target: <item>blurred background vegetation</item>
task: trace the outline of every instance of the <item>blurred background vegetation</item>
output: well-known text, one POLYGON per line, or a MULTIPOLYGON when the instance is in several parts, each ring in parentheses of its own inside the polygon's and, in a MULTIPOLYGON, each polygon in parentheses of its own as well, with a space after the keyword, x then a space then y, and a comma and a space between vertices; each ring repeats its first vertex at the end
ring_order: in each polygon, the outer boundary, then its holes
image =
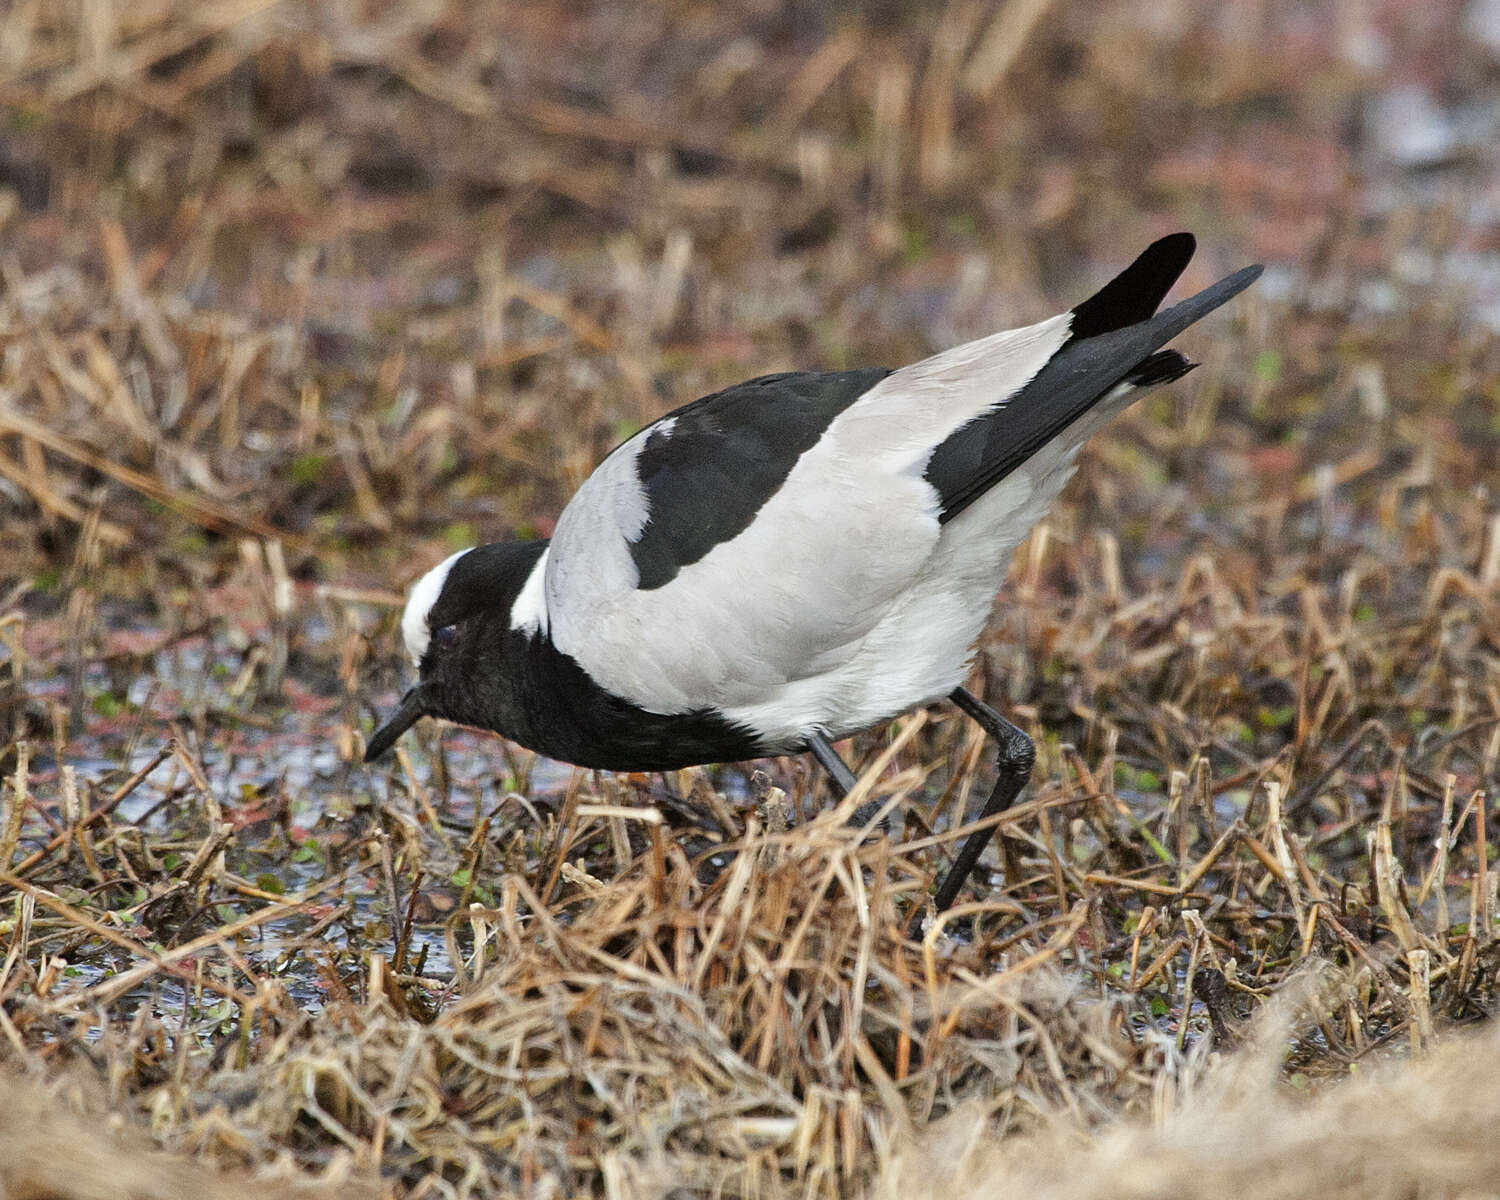
MULTIPOLYGON (((1250 311, 1285 301, 1306 319, 1271 338, 1262 314, 1243 335, 1197 334, 1192 349, 1259 382, 1224 415, 1189 391, 1155 402, 1156 427, 1212 448, 1166 466, 1211 472, 1237 418, 1268 454, 1194 499, 1242 508, 1283 492, 1288 479, 1363 449, 1390 458, 1376 431, 1407 419, 1402 445, 1463 471, 1455 442, 1495 450, 1494 393, 1486 347, 1500 288, 1495 246, 1496 22, 1485 3, 1091 3, 508 5, 83 2, 11 4, 0 27, 0 90, 6 125, 0 168, 6 238, 4 406, 71 439, 72 455, 7 425, 5 559, 16 575, 69 554, 82 513, 106 504, 105 539, 174 573, 214 570, 222 533, 284 531, 294 577, 403 579, 446 544, 546 528, 571 489, 619 436, 671 406, 751 373, 792 366, 891 363, 1070 304, 1162 232, 1190 227, 1203 243, 1187 287, 1253 259, 1273 266, 1250 311), (127 470, 145 473, 162 494, 132 485, 127 470)), ((1100 513, 1122 530, 1151 513, 1100 513)))

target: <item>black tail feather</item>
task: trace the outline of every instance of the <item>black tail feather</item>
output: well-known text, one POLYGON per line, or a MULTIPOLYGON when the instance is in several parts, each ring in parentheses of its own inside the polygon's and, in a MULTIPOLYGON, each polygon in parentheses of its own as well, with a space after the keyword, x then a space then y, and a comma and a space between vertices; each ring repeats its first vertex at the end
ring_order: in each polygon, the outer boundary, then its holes
MULTIPOLYGON (((1148 276, 1158 282, 1166 277, 1167 268, 1150 266, 1154 246, 1100 293, 1074 311, 1074 333, 1029 383, 999 406, 962 427, 937 447, 928 463, 924 477, 937 488, 941 503, 939 521, 951 520, 1073 422, 1123 380, 1146 388, 1182 376, 1194 365, 1178 352, 1159 350, 1166 342, 1249 286, 1261 273, 1261 266, 1246 267, 1163 312, 1152 315, 1160 299, 1140 281, 1148 276), (1087 311, 1087 306, 1118 287, 1117 298, 1135 289, 1138 297, 1151 297, 1145 318, 1120 327, 1104 329, 1106 309, 1123 312, 1123 299, 1087 311), (1078 332, 1077 317, 1083 311, 1095 332, 1085 337, 1078 332)), ((1171 243, 1167 251, 1156 251, 1164 264, 1170 252, 1174 280, 1190 251, 1191 237, 1176 235, 1155 244, 1171 243)))
POLYGON ((1184 376, 1198 365, 1176 350, 1164 350, 1151 355, 1123 377, 1122 381, 1143 388, 1154 387, 1174 381, 1184 376))
POLYGON ((1085 339, 1125 328, 1150 318, 1187 266, 1197 247, 1192 233, 1180 232, 1162 238, 1151 244, 1133 263, 1097 292, 1072 310, 1071 336, 1075 339, 1085 339))

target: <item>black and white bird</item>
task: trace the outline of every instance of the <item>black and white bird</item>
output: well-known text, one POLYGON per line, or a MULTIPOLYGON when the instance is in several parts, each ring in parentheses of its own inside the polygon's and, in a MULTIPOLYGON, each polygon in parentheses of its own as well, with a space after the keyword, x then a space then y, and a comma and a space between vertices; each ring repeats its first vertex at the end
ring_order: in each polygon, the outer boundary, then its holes
MULTIPOLYGON (((659 419, 613 449, 566 505, 550 541, 488 544, 456 553, 424 575, 412 589, 400 627, 420 678, 369 742, 365 760, 376 759, 423 715, 491 729, 543 755, 582 767, 649 772, 811 751, 842 794, 855 780, 830 743, 945 697, 985 728, 999 746, 997 779, 982 818, 1009 807, 1029 778, 1034 751, 1027 735, 962 687, 1011 554, 1061 491, 1087 438, 1147 391, 1181 377, 1196 364, 1163 344, 1252 284, 1262 268, 1249 266, 1159 314, 1156 310, 1195 252, 1192 235, 1162 237, 1096 295, 1057 317, 954 347, 904 368, 771 374, 710 394, 659 419)), ((934 897, 939 911, 952 903, 993 833, 989 826, 970 835, 934 897)))

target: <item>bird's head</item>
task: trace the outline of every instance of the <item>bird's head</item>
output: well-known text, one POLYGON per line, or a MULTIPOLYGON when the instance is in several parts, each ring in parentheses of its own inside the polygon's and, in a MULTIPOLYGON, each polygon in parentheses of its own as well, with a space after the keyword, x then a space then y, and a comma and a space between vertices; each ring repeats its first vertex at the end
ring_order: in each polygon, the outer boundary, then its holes
POLYGON ((379 757, 422 716, 434 716, 468 724, 487 725, 485 697, 506 667, 504 644, 507 631, 535 632, 545 627, 542 594, 544 542, 490 544, 457 552, 424 574, 411 589, 401 620, 401 635, 419 676, 416 683, 405 693, 395 711, 372 735, 365 754, 366 763, 379 757))

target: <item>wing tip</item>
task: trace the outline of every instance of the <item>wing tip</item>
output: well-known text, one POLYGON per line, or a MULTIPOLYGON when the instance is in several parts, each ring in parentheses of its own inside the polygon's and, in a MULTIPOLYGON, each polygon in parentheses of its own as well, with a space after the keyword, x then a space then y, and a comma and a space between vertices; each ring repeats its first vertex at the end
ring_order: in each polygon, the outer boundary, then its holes
POLYGON ((1253 264, 1235 271, 1202 291, 1182 301, 1160 314, 1162 321, 1175 330, 1167 336, 1172 336, 1224 304, 1251 286, 1262 274, 1265 267, 1261 264, 1253 264))
POLYGON ((1260 278, 1265 269, 1264 264, 1256 263, 1247 266, 1227 277, 1226 282, 1230 280, 1236 281, 1235 292, 1243 290, 1260 278))

